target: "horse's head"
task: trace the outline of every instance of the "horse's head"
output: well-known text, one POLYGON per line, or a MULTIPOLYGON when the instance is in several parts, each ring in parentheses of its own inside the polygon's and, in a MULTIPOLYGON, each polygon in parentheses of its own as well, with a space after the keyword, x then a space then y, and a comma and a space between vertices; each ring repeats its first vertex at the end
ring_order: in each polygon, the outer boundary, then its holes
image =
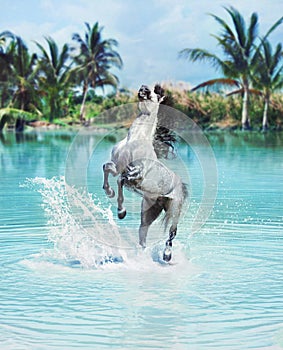
POLYGON ((152 91, 147 85, 142 85, 139 90, 138 93, 138 97, 141 102, 144 101, 150 101, 158 103, 160 103, 163 101, 164 97, 164 89, 158 84, 157 83, 152 91))
POLYGON ((150 88, 146 85, 142 85, 139 90, 138 93, 138 97, 140 101, 149 100, 151 100, 151 92, 150 88))

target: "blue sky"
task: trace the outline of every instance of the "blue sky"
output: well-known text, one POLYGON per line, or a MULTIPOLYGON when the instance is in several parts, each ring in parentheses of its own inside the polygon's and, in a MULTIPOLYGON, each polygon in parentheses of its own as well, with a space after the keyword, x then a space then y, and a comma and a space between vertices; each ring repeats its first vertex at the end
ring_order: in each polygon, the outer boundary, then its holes
MULTIPOLYGON (((173 81, 173 82, 184 81, 193 86, 203 81, 216 76, 215 70, 204 64, 195 64, 178 59, 178 52, 182 49, 188 47, 202 47, 217 52, 216 42, 209 34, 218 32, 219 27, 215 21, 208 13, 213 13, 229 21, 229 17, 223 7, 228 6, 235 6, 244 16, 248 20, 252 12, 257 12, 260 20, 260 32, 262 36, 267 30, 283 13, 283 0, 240 0, 234 1, 208 0, 87 0, 0 0, 0 31, 9 30, 22 37, 32 51, 37 51, 33 41, 44 43, 44 36, 52 36, 60 46, 64 43, 70 43, 72 34, 76 32, 84 35, 84 22, 94 23, 98 21, 103 28, 103 38, 115 38, 119 43, 118 50, 124 62, 124 69, 117 73, 120 80, 120 86, 136 89, 142 84, 152 84, 156 82, 173 81)), ((283 40, 283 25, 271 36, 272 42, 277 43, 283 40)))

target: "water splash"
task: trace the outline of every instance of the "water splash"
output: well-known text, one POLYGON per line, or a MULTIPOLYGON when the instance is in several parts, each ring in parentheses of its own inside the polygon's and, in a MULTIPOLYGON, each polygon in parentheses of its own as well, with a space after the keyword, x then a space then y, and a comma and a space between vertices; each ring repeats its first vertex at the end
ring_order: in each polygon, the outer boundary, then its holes
MULTIPOLYGON (((42 266, 53 264, 73 268, 96 269, 115 268, 119 266, 126 269, 144 271, 157 267, 162 269, 166 265, 162 258, 164 246, 163 240, 155 243, 151 246, 143 250, 137 245, 136 232, 131 235, 130 230, 123 227, 120 231, 115 221, 110 207, 105 207, 96 196, 79 190, 66 184, 64 177, 54 177, 50 179, 38 177, 27 179, 23 186, 37 191, 42 196, 42 205, 47 219, 48 231, 48 239, 52 244, 52 248, 34 256, 33 260, 42 266)), ((183 245, 176 242, 174 246, 174 256, 170 265, 180 265, 187 263, 187 253, 183 245), (179 261, 174 261, 177 255, 179 261)))
POLYGON ((44 252, 44 258, 53 259, 59 262, 73 266, 78 266, 86 268, 94 268, 110 262, 117 263, 122 262, 126 258, 125 251, 118 249, 123 245, 122 238, 116 225, 110 208, 104 208, 100 202, 93 195, 86 193, 80 193, 77 189, 68 187, 63 176, 59 178, 54 177, 50 179, 38 177, 26 180, 25 185, 38 191, 42 197, 44 211, 48 221, 49 231, 48 237, 49 241, 53 243, 53 250, 44 252))

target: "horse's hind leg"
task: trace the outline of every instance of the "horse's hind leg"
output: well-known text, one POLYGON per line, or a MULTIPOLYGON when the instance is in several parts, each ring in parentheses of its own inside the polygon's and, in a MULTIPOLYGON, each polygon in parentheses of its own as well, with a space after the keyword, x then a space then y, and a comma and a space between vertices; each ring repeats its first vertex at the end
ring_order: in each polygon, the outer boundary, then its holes
POLYGON ((169 221, 170 220, 171 221, 171 225, 169 231, 169 237, 167 241, 166 240, 165 248, 163 254, 163 260, 167 262, 171 261, 172 255, 172 242, 176 236, 177 232, 177 224, 178 224, 181 212, 182 203, 180 202, 180 198, 175 198, 167 201, 164 208, 166 212, 165 220, 169 221))
POLYGON ((123 192, 123 180, 120 175, 117 181, 118 189, 118 195, 117 199, 118 207, 118 217, 119 219, 123 219, 126 215, 126 210, 123 206, 124 199, 123 192))
POLYGON ((103 188, 106 194, 109 198, 113 198, 115 195, 115 194, 114 190, 110 187, 108 179, 109 175, 109 173, 113 175, 114 177, 118 175, 117 170, 115 164, 112 162, 107 162, 109 163, 105 163, 103 166, 104 177, 103 188))
POLYGON ((169 233, 169 237, 167 241, 166 240, 166 245, 163 254, 163 260, 167 262, 168 262, 171 260, 172 256, 172 242, 175 237, 177 233, 177 225, 172 225, 170 228, 169 233))
POLYGON ((162 204, 157 200, 152 200, 144 198, 143 199, 142 203, 141 216, 141 222, 139 230, 139 243, 144 249, 146 245, 146 239, 149 227, 158 217, 160 214, 163 208, 162 204))

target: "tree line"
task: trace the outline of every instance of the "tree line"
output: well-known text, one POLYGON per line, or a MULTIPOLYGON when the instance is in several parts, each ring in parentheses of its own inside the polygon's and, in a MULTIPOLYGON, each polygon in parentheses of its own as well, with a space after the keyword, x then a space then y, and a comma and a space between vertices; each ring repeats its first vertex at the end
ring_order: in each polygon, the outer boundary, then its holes
MULTIPOLYGON (((16 119, 16 129, 21 132, 25 120, 44 117, 52 122, 54 118, 61 118, 70 114, 74 104, 80 103, 79 118, 82 123, 86 118, 86 101, 90 100, 89 104, 101 106, 91 108, 96 114, 105 108, 130 101, 120 89, 118 96, 104 99, 97 96, 94 92, 96 88, 113 87, 115 92, 119 84, 119 79, 113 72, 113 68, 122 69, 123 63, 117 50, 118 42, 114 39, 102 39, 102 29, 97 22, 92 26, 85 22, 85 31, 83 36, 77 33, 72 35, 72 44, 64 44, 61 50, 51 37, 45 37, 45 48, 41 43, 35 42, 39 53, 31 53, 22 38, 9 31, 0 32, 0 131, 9 119, 16 119)), ((232 92, 226 94, 230 96, 238 94, 242 102, 241 119, 242 129, 251 129, 251 114, 250 107, 253 96, 258 96, 264 100, 262 123, 262 129, 266 130, 269 124, 268 114, 273 94, 277 91, 282 91, 283 83, 283 52, 281 42, 273 47, 269 40, 269 35, 283 23, 283 17, 276 21, 263 36, 259 36, 259 21, 257 13, 253 13, 247 23, 241 14, 233 7, 225 8, 230 17, 232 25, 216 15, 211 15, 217 22, 220 27, 220 33, 213 35, 223 54, 219 55, 202 48, 185 48, 179 52, 179 57, 194 62, 198 61, 210 63, 223 76, 197 84, 191 91, 223 87, 235 88, 232 92)), ((188 98, 192 103, 188 106, 188 115, 193 117, 195 112, 200 115, 205 108, 199 107, 195 110, 189 110, 193 105, 201 103, 202 99, 195 100, 189 91, 188 98)), ((180 106, 179 101, 175 101, 174 106, 180 106)), ((182 105, 180 109, 187 110, 182 105)))
POLYGON ((89 89, 103 88, 108 85, 114 88, 118 86, 119 80, 117 76, 110 71, 114 67, 121 69, 123 64, 120 56, 116 49, 119 44, 115 39, 102 39, 102 30, 97 21, 92 27, 86 22, 84 37, 77 33, 73 34, 72 38, 73 44, 66 44, 60 49, 52 37, 45 37, 47 49, 41 44, 36 42, 39 53, 31 53, 22 38, 9 31, 0 32, 0 131, 11 118, 16 120, 16 131, 22 131, 25 119, 44 116, 51 121, 55 118, 60 118, 68 113, 68 106, 78 90, 82 94, 81 98, 80 121, 85 120, 85 103, 89 89))
POLYGON ((242 94, 242 118, 241 120, 243 129, 250 129, 249 104, 250 94, 258 94, 262 96, 264 100, 264 109, 262 121, 262 130, 268 129, 268 112, 271 96, 274 92, 282 89, 283 85, 283 78, 282 74, 283 70, 282 58, 283 58, 282 44, 278 43, 274 49, 268 39, 270 35, 283 21, 283 17, 274 23, 263 37, 259 37, 259 21, 257 13, 254 12, 251 16, 248 25, 240 13, 233 7, 225 8, 229 15, 233 25, 231 26, 219 16, 211 15, 218 23, 221 31, 219 35, 213 35, 219 47, 222 51, 223 57, 201 48, 186 48, 179 52, 180 57, 187 59, 193 62, 200 61, 204 61, 209 63, 223 74, 223 77, 206 81, 196 86, 193 90, 204 88, 219 86, 227 86, 237 88, 229 94, 242 94))

